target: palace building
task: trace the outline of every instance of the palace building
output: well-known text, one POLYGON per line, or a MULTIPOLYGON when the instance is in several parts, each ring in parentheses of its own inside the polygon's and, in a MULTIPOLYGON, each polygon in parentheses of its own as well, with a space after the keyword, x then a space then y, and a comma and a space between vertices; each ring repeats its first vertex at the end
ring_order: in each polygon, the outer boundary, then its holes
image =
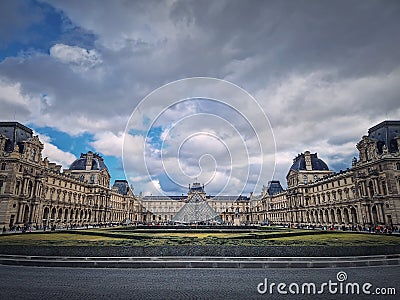
POLYGON ((42 156, 43 145, 37 136, 33 136, 32 130, 17 122, 0 122, 0 226, 10 227, 31 225, 37 228, 59 226, 79 226, 110 223, 120 223, 128 220, 140 222, 142 208, 140 202, 126 180, 116 180, 112 188, 110 188, 110 175, 102 157, 95 153, 90 152, 83 154, 75 161, 71 165, 69 169, 61 170, 61 166, 50 162, 42 156))
POLYGON ((42 157, 43 145, 30 129, 16 122, 0 122, 0 226, 21 226, 29 224, 39 227, 48 226, 87 225, 107 223, 138 222, 167 224, 173 222, 183 223, 200 222, 206 220, 230 225, 253 224, 271 224, 357 228, 370 228, 380 226, 400 227, 400 121, 385 121, 371 128, 356 146, 359 152, 359 158, 354 158, 349 168, 343 171, 335 172, 315 153, 307 151, 295 157, 286 177, 287 188, 283 189, 280 182, 275 180, 264 186, 260 195, 211 196, 206 194, 204 186, 197 182, 189 186, 188 195, 164 196, 135 196, 132 188, 126 180, 116 180, 110 189, 110 176, 104 160, 100 155, 90 152, 83 154, 66 170, 42 157))
POLYGON ((338 172, 334 172, 329 169, 326 163, 308 151, 296 157, 287 175, 287 190, 274 194, 266 193, 255 199, 256 215, 261 214, 274 224, 289 224, 319 226, 337 226, 370 228, 380 226, 400 227, 400 121, 385 121, 369 129, 367 136, 363 136, 360 142, 356 146, 359 152, 359 158, 353 158, 352 166, 346 170, 338 172))

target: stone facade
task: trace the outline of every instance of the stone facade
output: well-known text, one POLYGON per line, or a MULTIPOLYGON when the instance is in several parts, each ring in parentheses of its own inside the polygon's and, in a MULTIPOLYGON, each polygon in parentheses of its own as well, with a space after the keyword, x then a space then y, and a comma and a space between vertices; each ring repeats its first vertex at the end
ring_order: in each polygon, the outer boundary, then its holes
POLYGON ((32 130, 16 122, 0 122, 0 226, 8 228, 15 226, 24 226, 29 225, 37 227, 68 226, 78 226, 109 223, 119 223, 128 219, 133 222, 142 220, 142 208, 139 201, 126 181, 117 181, 110 189, 110 176, 102 158, 98 155, 89 151, 74 162, 69 169, 61 171, 61 166, 50 162, 42 156, 43 145, 37 136, 33 136, 32 130))
MULTIPOLYGON (((278 181, 270 181, 260 195, 240 196, 207 196, 203 188, 196 182, 196 188, 201 188, 205 201, 220 217, 223 223, 233 225, 266 223, 317 226, 356 227, 369 228, 379 226, 400 227, 400 121, 385 121, 371 128, 358 144, 359 158, 354 158, 351 167, 344 171, 334 172, 314 153, 307 151, 296 157, 287 175, 287 190, 283 189, 278 181)), ((110 176, 102 158, 97 154, 90 152, 83 154, 66 170, 42 157, 43 145, 30 129, 16 122, 0 122, 0 225, 9 227, 15 225, 33 224, 40 227, 56 225, 63 226, 74 224, 79 225, 115 222, 122 222, 127 219, 136 222, 167 224, 171 222, 176 214, 187 202, 194 187, 189 185, 188 195, 172 196, 136 196, 126 180, 117 180, 110 189, 110 176)))
POLYGON ((266 206, 262 214, 266 214, 270 223, 319 226, 337 226, 371 228, 379 226, 391 227, 400 225, 400 121, 385 121, 369 129, 368 136, 364 136, 357 146, 359 153, 359 159, 354 158, 350 169, 336 173, 320 165, 313 166, 310 162, 313 157, 317 161, 316 155, 307 151, 295 158, 294 163, 287 176, 288 189, 277 195, 266 194, 256 200, 256 207, 266 206), (304 165, 298 168, 299 162, 304 165))

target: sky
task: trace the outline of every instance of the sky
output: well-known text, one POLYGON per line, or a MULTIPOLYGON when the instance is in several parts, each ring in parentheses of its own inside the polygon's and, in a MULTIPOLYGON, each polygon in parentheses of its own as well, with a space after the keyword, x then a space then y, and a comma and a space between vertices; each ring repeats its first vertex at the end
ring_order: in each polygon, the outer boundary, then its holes
POLYGON ((369 128, 384 120, 400 120, 400 2, 395 0, 277 1, 204 0, 200 1, 94 1, 34 1, 2 0, 0 4, 0 121, 17 121, 33 129, 45 146, 42 156, 67 168, 81 154, 90 150, 103 156, 113 179, 127 179, 137 193, 142 192, 146 195, 187 193, 187 185, 196 180, 205 184, 207 194, 245 195, 261 193, 262 186, 272 179, 279 180, 286 187, 286 176, 295 156, 308 150, 323 159, 334 172, 350 167, 352 158, 359 155, 355 146, 369 128))

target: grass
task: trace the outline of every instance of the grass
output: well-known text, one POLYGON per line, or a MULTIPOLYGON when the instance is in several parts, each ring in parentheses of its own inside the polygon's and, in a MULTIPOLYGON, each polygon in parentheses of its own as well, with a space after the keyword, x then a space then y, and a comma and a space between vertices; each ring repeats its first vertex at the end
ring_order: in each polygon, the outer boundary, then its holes
POLYGON ((148 233, 129 231, 121 231, 115 230, 111 231, 104 229, 63 232, 14 234, 10 235, 0 236, 0 245, 64 246, 180 246, 184 245, 223 246, 278 246, 282 245, 299 246, 367 246, 400 245, 400 237, 392 235, 382 235, 362 233, 334 232, 304 230, 268 231, 249 232, 245 233, 193 232, 148 233))

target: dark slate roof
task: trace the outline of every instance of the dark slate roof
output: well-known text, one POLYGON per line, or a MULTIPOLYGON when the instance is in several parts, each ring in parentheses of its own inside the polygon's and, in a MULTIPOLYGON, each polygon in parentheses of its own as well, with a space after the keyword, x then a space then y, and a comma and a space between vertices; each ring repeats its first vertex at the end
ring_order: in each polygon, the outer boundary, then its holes
POLYGON ((4 150, 7 152, 13 152, 15 145, 18 145, 20 153, 23 153, 23 149, 24 145, 23 142, 29 140, 33 135, 33 130, 25 126, 18 122, 0 122, 0 133, 7 138, 6 142, 5 149, 0 149, 0 150, 4 150))
MULTIPOLYGON (((88 154, 81 153, 81 154, 80 158, 74 161, 71 165, 69 169, 70 170, 86 170, 86 164, 88 156, 88 154)), ((107 168, 102 157, 99 155, 93 152, 92 157, 92 165, 91 170, 102 170, 107 169, 107 168)))
MULTIPOLYGON (((315 154, 310 154, 311 160, 312 170, 319 170, 328 171, 329 169, 326 163, 322 160, 317 157, 317 153, 313 153, 315 154)), ((301 154, 295 158, 293 164, 290 169, 293 170, 297 171, 302 170, 306 170, 305 156, 303 153, 301 154)))
POLYGON ((383 144, 388 148, 389 152, 394 153, 399 151, 397 142, 396 138, 400 137, 400 121, 384 121, 379 123, 368 130, 368 136, 372 139, 377 141, 378 153, 382 154, 383 150, 383 144))
POLYGON ((193 183, 191 187, 189 185, 189 191, 192 192, 204 192, 204 186, 201 186, 200 183, 196 182, 194 183, 193 183))
POLYGON ((278 181, 272 180, 274 181, 269 181, 268 184, 267 191, 269 195, 274 195, 279 193, 283 191, 283 189, 280 183, 280 181, 278 181))
POLYGON ((186 198, 186 196, 166 196, 153 195, 149 196, 145 196, 144 195, 143 200, 148 201, 153 201, 170 200, 178 200, 178 201, 186 198))
POLYGON ((128 183, 127 180, 115 180, 113 187, 114 189, 115 187, 117 188, 119 193, 123 195, 127 195, 127 192, 128 194, 130 188, 128 183))

